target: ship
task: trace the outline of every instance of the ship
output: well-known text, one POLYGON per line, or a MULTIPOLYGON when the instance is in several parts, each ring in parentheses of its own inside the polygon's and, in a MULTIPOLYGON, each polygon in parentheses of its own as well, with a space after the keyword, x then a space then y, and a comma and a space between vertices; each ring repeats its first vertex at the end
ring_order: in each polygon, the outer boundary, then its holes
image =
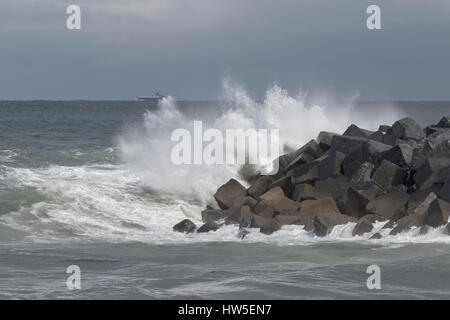
POLYGON ((158 93, 157 93, 153 96, 139 96, 135 98, 139 101, 144 101, 157 102, 164 98, 164 95, 162 95, 158 93))

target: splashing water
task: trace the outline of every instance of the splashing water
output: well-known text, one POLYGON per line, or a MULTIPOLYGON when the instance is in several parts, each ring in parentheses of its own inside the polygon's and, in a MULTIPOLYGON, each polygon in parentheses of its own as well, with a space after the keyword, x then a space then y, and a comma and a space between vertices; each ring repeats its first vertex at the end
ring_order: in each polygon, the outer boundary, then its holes
MULTIPOLYGON (((262 103, 252 99, 244 89, 226 79, 223 83, 223 95, 225 102, 221 104, 218 116, 214 118, 201 114, 192 119, 178 109, 175 100, 171 97, 161 100, 158 110, 146 112, 142 126, 127 135, 123 135, 118 139, 123 161, 142 177, 142 183, 153 190, 179 198, 199 201, 204 204, 212 200, 212 195, 219 186, 231 178, 241 180, 239 174, 240 165, 175 165, 170 158, 172 148, 176 143, 170 139, 172 132, 179 128, 185 128, 193 132, 193 119, 202 121, 204 129, 214 128, 224 132, 228 129, 279 129, 280 146, 286 151, 298 148, 310 140, 316 138, 320 130, 341 133, 352 123, 367 129, 376 130, 378 125, 382 123, 391 124, 402 116, 401 112, 393 107, 388 108, 385 112, 368 116, 357 110, 352 102, 341 103, 333 102, 329 105, 307 104, 306 95, 300 94, 296 97, 290 96, 287 91, 276 85, 268 90, 262 103)), ((257 137, 259 145, 265 142, 257 137)), ((275 159, 265 159, 265 164, 275 159)))
MULTIPOLYGON (((118 145, 123 163, 98 161, 81 165, 58 165, 29 167, 11 166, 16 157, 12 157, 0 167, 0 175, 5 192, 2 199, 10 206, 0 213, 0 243, 16 230, 22 231, 30 241, 56 242, 86 240, 117 241, 138 241, 148 243, 175 243, 241 241, 237 236, 238 230, 233 226, 226 226, 213 233, 187 235, 173 232, 172 225, 187 217, 199 226, 202 222, 200 213, 206 203, 212 201, 212 195, 219 186, 230 178, 239 176, 239 166, 211 165, 174 165, 169 158, 174 142, 170 140, 171 133, 178 128, 189 128, 194 119, 202 120, 206 128, 216 128, 222 130, 229 128, 279 128, 281 143, 295 149, 314 137, 322 130, 342 132, 351 122, 369 129, 376 129, 373 124, 391 123, 402 115, 395 109, 385 109, 376 117, 365 115, 351 104, 311 104, 302 94, 295 98, 277 85, 268 90, 262 102, 254 101, 241 87, 225 82, 224 89, 225 102, 221 104, 216 117, 207 112, 192 117, 171 98, 164 99, 157 110, 146 112, 141 125, 133 127, 119 136, 118 145)), ((326 238, 318 238, 300 226, 284 226, 280 231, 268 237, 257 230, 250 230, 244 242, 268 242, 283 245, 309 244, 319 242, 351 241, 364 242, 373 234, 366 234, 361 237, 353 237, 351 232, 355 224, 337 226, 326 238)), ((388 236, 389 230, 376 226, 373 231, 382 233, 383 238, 374 242, 384 245, 389 243, 430 242, 448 243, 449 239, 440 227, 424 235, 419 235, 416 229, 394 236, 388 236)), ((108 144, 102 154, 109 155, 113 150, 108 144)), ((195 111, 207 111, 195 104, 195 111)), ((121 118, 121 110, 114 117, 121 118)), ((95 159, 108 159, 102 156, 95 159)))

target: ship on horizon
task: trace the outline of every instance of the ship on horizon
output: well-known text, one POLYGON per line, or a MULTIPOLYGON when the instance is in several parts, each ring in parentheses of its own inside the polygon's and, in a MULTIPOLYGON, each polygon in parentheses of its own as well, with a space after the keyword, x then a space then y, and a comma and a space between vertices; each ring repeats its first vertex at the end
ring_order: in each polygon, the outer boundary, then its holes
POLYGON ((161 93, 157 93, 153 96, 138 96, 135 98, 139 101, 146 101, 157 102, 164 98, 166 96, 159 94, 161 93))

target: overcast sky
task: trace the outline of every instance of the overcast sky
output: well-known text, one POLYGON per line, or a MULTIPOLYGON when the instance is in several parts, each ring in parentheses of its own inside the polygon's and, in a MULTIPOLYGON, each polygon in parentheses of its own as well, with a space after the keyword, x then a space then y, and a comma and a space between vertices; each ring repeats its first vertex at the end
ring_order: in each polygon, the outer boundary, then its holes
POLYGON ((450 100, 450 0, 388 0, 149 0, 0 0, 0 99, 132 99, 137 95, 152 94, 157 91, 182 99, 215 99, 220 95, 223 77, 228 76, 240 83, 255 97, 262 98, 266 89, 276 82, 294 94, 300 89, 309 93, 325 92, 336 97, 359 95, 360 99, 407 100, 450 100), (371 31, 366 28, 366 9, 369 4, 378 4, 381 8, 382 30, 371 31), (67 30, 65 22, 68 16, 65 11, 69 4, 78 4, 82 11, 82 30, 67 30))

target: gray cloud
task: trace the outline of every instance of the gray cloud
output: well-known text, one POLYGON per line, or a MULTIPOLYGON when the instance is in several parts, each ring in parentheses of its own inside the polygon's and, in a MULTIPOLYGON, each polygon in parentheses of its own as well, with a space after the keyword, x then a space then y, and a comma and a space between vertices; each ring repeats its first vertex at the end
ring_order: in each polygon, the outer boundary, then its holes
POLYGON ((276 82, 292 91, 302 89, 308 92, 326 91, 337 96, 359 94, 362 99, 450 99, 450 44, 448 40, 450 3, 438 0, 428 4, 417 0, 401 1, 265 0, 63 0, 56 1, 42 0, 0 0, 0 95, 0 99, 25 98, 90 98, 126 99, 158 90, 179 98, 215 98, 219 95, 222 77, 227 74, 243 84, 253 95, 261 97, 268 86, 276 82), (70 31, 65 28, 65 8, 70 4, 78 4, 82 10, 82 31, 70 31), (382 31, 368 31, 365 27, 366 9, 369 4, 379 4, 382 9, 382 31))

